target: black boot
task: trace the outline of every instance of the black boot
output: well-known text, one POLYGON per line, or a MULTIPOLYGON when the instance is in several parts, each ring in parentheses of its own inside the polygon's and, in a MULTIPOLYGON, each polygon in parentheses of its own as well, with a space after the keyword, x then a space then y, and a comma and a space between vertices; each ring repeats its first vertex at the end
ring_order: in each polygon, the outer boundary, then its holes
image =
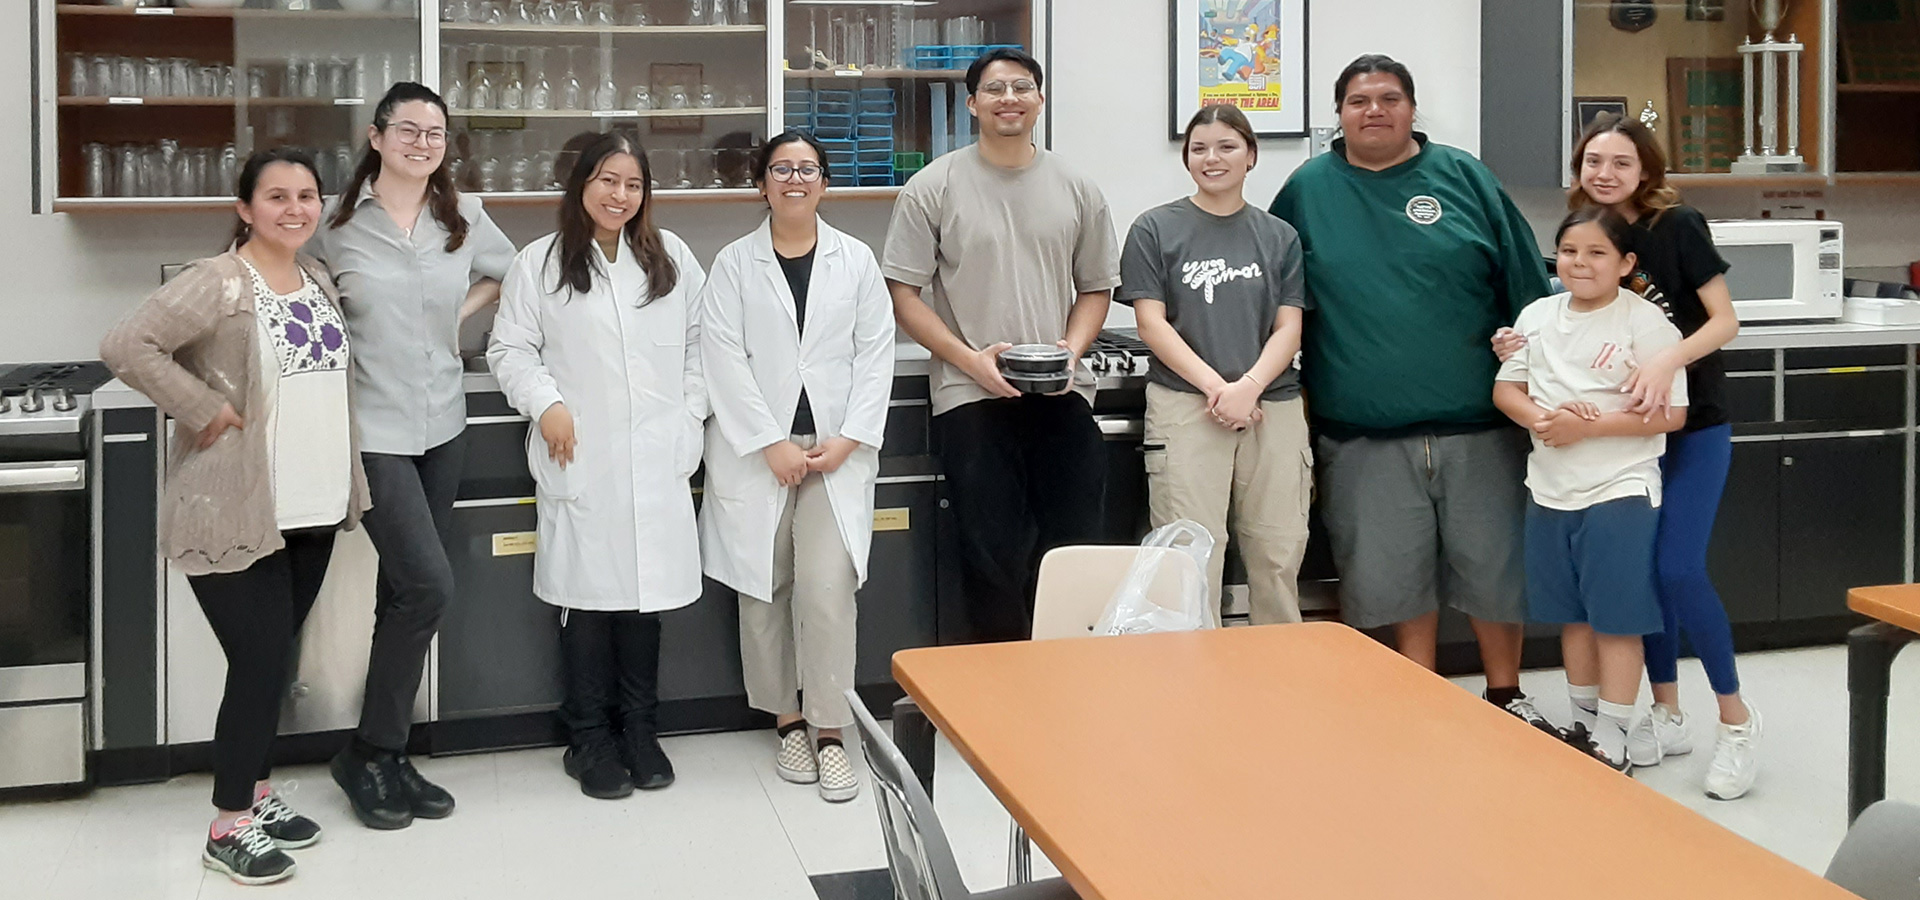
POLYGON ((648 790, 663 788, 672 784, 675 777, 672 765, 657 739, 656 713, 661 624, 658 613, 628 613, 612 614, 614 646, 617 658, 618 706, 623 732, 620 748, 623 762, 637 787, 648 790))
POLYGON ((563 757, 563 765, 567 774, 579 782, 583 794, 600 799, 621 799, 631 795, 636 786, 622 762, 611 732, 606 729, 598 729, 587 733, 574 735, 571 743, 563 757))
POLYGON ((355 814, 367 827, 380 830, 404 829, 412 823, 414 816, 409 795, 402 781, 396 753, 367 745, 357 736, 331 760, 330 774, 346 795, 355 814))

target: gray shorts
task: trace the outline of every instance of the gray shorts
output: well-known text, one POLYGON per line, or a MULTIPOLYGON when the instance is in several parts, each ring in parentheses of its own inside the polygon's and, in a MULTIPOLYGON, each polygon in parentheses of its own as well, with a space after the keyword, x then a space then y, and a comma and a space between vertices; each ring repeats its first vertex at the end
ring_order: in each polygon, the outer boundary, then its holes
POLYGON ((1526 621, 1523 534, 1528 496, 1524 485, 1529 439, 1520 429, 1506 427, 1468 434, 1338 441, 1322 436, 1316 440, 1320 508, 1339 575, 1342 619, 1356 628, 1372 628, 1407 621, 1437 610, 1442 602, 1480 620, 1517 624, 1526 621))

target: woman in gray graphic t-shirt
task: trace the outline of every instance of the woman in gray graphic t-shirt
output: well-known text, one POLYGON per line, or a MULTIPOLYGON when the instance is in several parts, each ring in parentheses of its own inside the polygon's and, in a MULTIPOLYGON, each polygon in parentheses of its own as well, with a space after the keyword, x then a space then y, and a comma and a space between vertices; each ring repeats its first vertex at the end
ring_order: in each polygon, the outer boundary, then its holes
POLYGON ((1214 619, 1218 622, 1228 513, 1248 574, 1252 623, 1299 622, 1297 577, 1306 545, 1311 455, 1294 359, 1300 346, 1304 299, 1301 246, 1291 225, 1243 201, 1244 182, 1258 158, 1252 128, 1237 107, 1217 105, 1202 108, 1187 125, 1182 157, 1198 188, 1194 195, 1146 211, 1133 223, 1122 256, 1122 285, 1115 299, 1135 307, 1140 335, 1154 353, 1147 391, 1146 458, 1153 526, 1185 518, 1204 525, 1217 541, 1208 575, 1214 619))

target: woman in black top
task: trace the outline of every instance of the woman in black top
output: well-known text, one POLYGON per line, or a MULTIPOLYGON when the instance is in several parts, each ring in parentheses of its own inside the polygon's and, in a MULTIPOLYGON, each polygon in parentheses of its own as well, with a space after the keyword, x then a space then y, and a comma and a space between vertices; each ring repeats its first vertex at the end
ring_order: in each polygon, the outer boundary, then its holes
MULTIPOLYGON (((1572 209, 1595 203, 1613 208, 1634 223, 1640 271, 1628 285, 1663 308, 1685 338, 1678 346, 1644 364, 1631 383, 1635 411, 1657 416, 1666 410, 1673 372, 1685 366, 1690 404, 1686 428, 1669 435, 1662 467, 1664 488, 1656 550, 1659 588, 1666 621, 1665 632, 1646 637, 1646 658, 1655 703, 1652 715, 1640 721, 1629 738, 1629 756, 1635 766, 1656 765, 1664 756, 1690 752, 1693 740, 1678 705, 1677 664, 1679 632, 1683 629, 1705 668, 1719 704, 1718 739, 1704 789, 1715 799, 1735 799, 1748 791, 1758 769, 1753 747, 1761 728, 1760 716, 1741 696, 1728 617, 1706 571, 1706 552, 1732 458, 1724 370, 1717 351, 1737 335, 1739 324, 1724 276, 1729 267, 1716 250, 1703 215, 1680 202, 1679 193, 1667 183, 1664 154, 1651 131, 1637 121, 1605 116, 1584 134, 1571 159, 1576 184, 1568 199, 1572 209)), ((1575 731, 1591 713, 1582 711, 1581 687, 1574 686, 1575 731)), ((1496 336, 1496 345, 1506 355, 1504 336, 1496 336)))

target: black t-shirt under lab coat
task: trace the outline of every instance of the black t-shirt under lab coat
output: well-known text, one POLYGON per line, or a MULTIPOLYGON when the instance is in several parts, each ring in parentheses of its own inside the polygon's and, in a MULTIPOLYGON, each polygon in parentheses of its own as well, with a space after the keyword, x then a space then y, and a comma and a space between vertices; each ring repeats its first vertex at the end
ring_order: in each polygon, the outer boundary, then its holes
MULTIPOLYGON (((806 307, 812 269, 816 250, 809 250, 806 254, 795 258, 789 258, 775 253, 795 301, 795 317, 799 333, 803 337, 806 318, 806 307)), ((814 435, 817 431, 808 397, 803 386, 789 433, 795 435, 814 435)))

